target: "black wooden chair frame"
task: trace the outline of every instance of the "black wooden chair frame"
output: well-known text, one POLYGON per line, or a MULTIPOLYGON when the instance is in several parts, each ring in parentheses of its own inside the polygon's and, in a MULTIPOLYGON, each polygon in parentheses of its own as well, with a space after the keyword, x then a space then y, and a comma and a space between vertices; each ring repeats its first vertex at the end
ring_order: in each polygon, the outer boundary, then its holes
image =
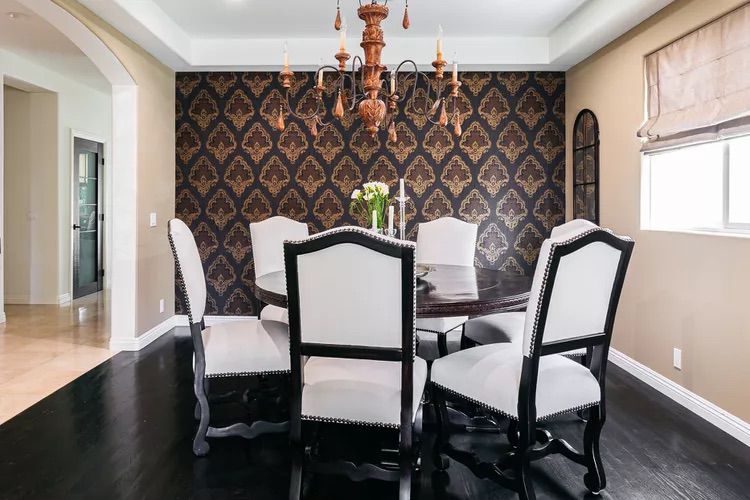
MULTIPOLYGON (((409 500, 412 478, 412 468, 416 462, 414 454, 413 401, 413 364, 415 353, 415 252, 413 246, 401 246, 395 241, 345 228, 340 231, 329 233, 323 237, 313 237, 303 242, 286 242, 284 246, 290 334, 291 372, 290 437, 293 449, 293 467, 289 498, 296 500, 301 497, 304 468, 314 473, 343 475, 354 481, 373 479, 389 481, 399 481, 399 500, 409 500), (349 461, 342 460, 318 463, 305 448, 303 439, 302 394, 304 383, 304 359, 309 356, 368 360, 397 361, 401 363, 401 398, 398 457, 398 470, 390 469, 368 463, 357 465, 349 461), (385 255, 400 259, 402 278, 402 323, 402 348, 393 348, 337 345, 302 342, 300 322, 300 302, 297 257, 344 243, 356 244, 385 255)), ((352 425, 357 424, 342 421, 337 423, 352 425)), ((366 427, 375 424, 361 423, 366 427)))
MULTIPOLYGON (((210 378, 219 378, 257 376, 288 374, 288 371, 280 372, 262 372, 247 374, 230 374, 213 377, 207 377, 205 373, 206 365, 206 358, 202 332, 206 329, 203 317, 199 322, 194 322, 178 256, 172 236, 168 234, 170 245, 174 258, 177 277, 187 310, 194 355, 194 378, 193 389, 197 400, 194 415, 199 422, 193 444, 193 453, 200 457, 207 455, 211 447, 205 438, 238 437, 252 439, 264 434, 289 432, 289 422, 272 422, 257 420, 250 425, 240 422, 224 427, 210 427, 209 382, 210 378)), ((232 393, 219 396, 216 401, 223 401, 231 399, 232 393)))
MULTIPOLYGON (((605 379, 610 344, 617 307, 634 243, 628 238, 619 237, 600 229, 591 232, 569 243, 556 245, 552 249, 547 281, 553 284, 562 257, 595 242, 601 242, 622 251, 612 288, 603 332, 569 340, 543 343, 544 328, 554 285, 544 287, 539 309, 538 326, 529 357, 524 356, 518 398, 517 419, 485 407, 460 395, 432 385, 438 423, 438 435, 433 452, 435 467, 444 471, 448 466, 447 456, 465 465, 478 477, 487 478, 518 493, 523 500, 536 498, 530 472, 530 463, 553 454, 560 454, 587 468, 583 483, 595 495, 606 487, 606 478, 602 463, 599 446, 600 434, 606 418, 605 379), (536 390, 540 357, 586 347, 589 355, 589 369, 599 382, 601 397, 599 403, 588 408, 588 419, 584 432, 583 452, 579 452, 565 440, 553 437, 549 432, 537 427, 536 406, 536 390), (482 462, 476 454, 453 447, 449 442, 449 424, 446 401, 452 399, 477 405, 499 420, 511 417, 507 437, 513 448, 496 462, 482 462), (514 474, 507 474, 510 469, 514 474)), ((583 408, 570 408, 571 413, 583 408)))

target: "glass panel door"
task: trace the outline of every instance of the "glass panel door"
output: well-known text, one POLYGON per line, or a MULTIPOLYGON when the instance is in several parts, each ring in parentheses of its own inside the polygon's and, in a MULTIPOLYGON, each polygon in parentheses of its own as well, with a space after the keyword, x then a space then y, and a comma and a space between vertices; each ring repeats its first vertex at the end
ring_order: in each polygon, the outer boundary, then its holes
POLYGON ((73 174, 74 192, 73 254, 73 297, 76 298, 102 290, 101 242, 100 197, 103 144, 75 137, 74 144, 74 165, 73 174))

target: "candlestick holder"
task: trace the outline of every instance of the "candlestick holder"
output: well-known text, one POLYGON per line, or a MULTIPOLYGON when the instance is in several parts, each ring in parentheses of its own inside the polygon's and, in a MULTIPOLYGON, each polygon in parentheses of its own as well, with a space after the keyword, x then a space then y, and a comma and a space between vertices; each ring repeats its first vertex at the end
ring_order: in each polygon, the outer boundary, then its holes
POLYGON ((404 240, 406 239, 406 203, 409 199, 408 195, 401 197, 395 197, 399 204, 399 239, 404 240))

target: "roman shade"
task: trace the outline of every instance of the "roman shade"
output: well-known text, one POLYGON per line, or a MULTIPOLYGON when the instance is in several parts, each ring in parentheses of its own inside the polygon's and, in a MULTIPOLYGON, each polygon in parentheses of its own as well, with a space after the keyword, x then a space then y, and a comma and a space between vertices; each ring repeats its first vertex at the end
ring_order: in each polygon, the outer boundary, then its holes
POLYGON ((647 151, 711 141, 750 133, 750 2, 645 57, 646 101, 647 119, 638 132, 644 142, 642 150, 647 151))

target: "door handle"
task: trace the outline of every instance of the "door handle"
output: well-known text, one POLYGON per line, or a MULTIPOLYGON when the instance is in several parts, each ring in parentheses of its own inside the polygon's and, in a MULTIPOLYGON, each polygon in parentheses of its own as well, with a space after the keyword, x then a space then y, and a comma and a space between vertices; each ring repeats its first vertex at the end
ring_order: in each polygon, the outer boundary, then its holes
POLYGON ((77 224, 73 224, 73 230, 77 230, 81 229, 81 226, 77 224))

